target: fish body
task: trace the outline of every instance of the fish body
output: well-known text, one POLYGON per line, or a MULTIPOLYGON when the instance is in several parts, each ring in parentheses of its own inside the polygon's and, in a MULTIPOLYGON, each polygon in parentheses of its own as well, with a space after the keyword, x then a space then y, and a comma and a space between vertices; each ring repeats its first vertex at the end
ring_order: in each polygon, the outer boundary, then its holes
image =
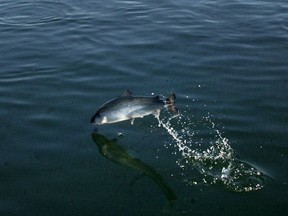
POLYGON ((152 114, 159 117, 161 109, 166 108, 172 112, 177 112, 177 109, 174 104, 176 98, 175 94, 171 94, 166 100, 161 100, 159 96, 154 97, 150 97, 132 96, 132 94, 129 90, 125 90, 123 94, 116 98, 110 100, 103 104, 96 112, 91 118, 91 122, 98 125, 114 123, 130 119, 132 125, 135 118, 142 118, 145 116, 152 114))

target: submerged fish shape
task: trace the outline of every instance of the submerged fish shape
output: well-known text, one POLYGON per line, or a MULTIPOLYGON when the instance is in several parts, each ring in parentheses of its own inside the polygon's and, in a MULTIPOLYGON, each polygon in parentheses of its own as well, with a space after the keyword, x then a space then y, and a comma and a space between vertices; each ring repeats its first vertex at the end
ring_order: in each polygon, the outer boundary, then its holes
POLYGON ((91 118, 91 122, 98 125, 114 123, 131 119, 131 124, 133 124, 135 118, 143 118, 144 116, 152 114, 159 117, 161 109, 166 108, 171 112, 177 113, 178 111, 174 104, 175 104, 176 97, 175 94, 171 94, 166 100, 161 100, 159 96, 153 97, 136 96, 132 96, 132 94, 129 90, 125 90, 123 94, 116 98, 110 100, 103 104, 96 112, 91 118))
POLYGON ((117 143, 117 139, 108 140, 106 137, 101 134, 97 133, 93 132, 95 133, 92 133, 92 138, 93 140, 97 145, 100 153, 108 159, 113 162, 130 168, 134 169, 143 173, 152 179, 159 187, 162 190, 166 197, 170 205, 174 204, 173 203, 177 198, 173 191, 169 188, 163 178, 155 169, 148 165, 142 162, 141 160, 131 157, 123 147, 118 144, 117 143))

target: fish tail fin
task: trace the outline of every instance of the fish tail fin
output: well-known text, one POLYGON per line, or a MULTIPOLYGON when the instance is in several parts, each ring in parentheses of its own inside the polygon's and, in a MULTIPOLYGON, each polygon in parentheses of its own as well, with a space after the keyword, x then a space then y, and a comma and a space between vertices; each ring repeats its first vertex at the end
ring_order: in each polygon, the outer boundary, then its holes
POLYGON ((168 97, 166 99, 166 101, 165 101, 169 111, 172 113, 178 113, 178 110, 175 105, 176 97, 176 96, 174 93, 172 94, 168 97))

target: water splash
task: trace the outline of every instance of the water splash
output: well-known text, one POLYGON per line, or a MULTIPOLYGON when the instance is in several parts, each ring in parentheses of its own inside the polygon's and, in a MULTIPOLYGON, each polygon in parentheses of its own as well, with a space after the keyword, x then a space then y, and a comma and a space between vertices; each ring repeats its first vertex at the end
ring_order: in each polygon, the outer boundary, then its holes
MULTIPOLYGON (((184 177, 184 181, 189 185, 204 184, 220 184, 233 191, 240 192, 245 192, 258 190, 264 187, 266 176, 254 167, 247 163, 238 159, 236 154, 229 144, 229 140, 223 136, 217 128, 210 115, 203 118, 202 126, 205 125, 209 132, 210 140, 198 138, 200 132, 194 131, 190 128, 194 125, 189 117, 179 114, 180 115, 173 116, 165 120, 158 118, 159 126, 165 128, 172 138, 174 143, 173 147, 177 150, 173 153, 182 155, 177 162, 177 163, 182 170, 182 176, 184 177), (172 121, 174 126, 172 128, 172 121)), ((173 146, 170 142, 168 146, 173 146)))

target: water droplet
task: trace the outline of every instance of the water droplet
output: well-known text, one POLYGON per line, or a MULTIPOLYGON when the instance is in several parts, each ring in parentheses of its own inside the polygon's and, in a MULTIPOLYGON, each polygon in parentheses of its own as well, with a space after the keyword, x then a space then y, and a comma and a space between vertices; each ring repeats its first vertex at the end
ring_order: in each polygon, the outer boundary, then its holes
POLYGON ((119 138, 123 138, 125 136, 120 132, 119 131, 118 136, 119 138))
POLYGON ((170 147, 174 146, 175 150, 171 153, 182 157, 175 163, 183 170, 197 170, 202 177, 198 182, 194 180, 190 177, 184 180, 189 185, 202 183, 211 185, 216 184, 221 184, 229 189, 237 192, 258 190, 264 187, 264 183, 262 179, 263 174, 255 168, 248 164, 238 160, 234 151, 229 144, 229 140, 222 135, 221 131, 217 129, 217 125, 213 122, 209 113, 208 116, 203 116, 201 122, 206 129, 209 130, 210 139, 206 144, 206 140, 201 137, 195 141, 191 140, 196 138, 198 132, 193 131, 191 120, 189 116, 182 115, 178 117, 178 121, 174 122, 175 126, 172 125, 172 120, 176 117, 171 117, 167 119, 158 119, 159 125, 163 127, 170 134, 174 141, 174 143, 169 143, 170 147), (196 144, 200 149, 194 149, 196 144), (203 151, 202 146, 206 148, 203 151), (177 154, 178 151, 181 154, 177 154))

